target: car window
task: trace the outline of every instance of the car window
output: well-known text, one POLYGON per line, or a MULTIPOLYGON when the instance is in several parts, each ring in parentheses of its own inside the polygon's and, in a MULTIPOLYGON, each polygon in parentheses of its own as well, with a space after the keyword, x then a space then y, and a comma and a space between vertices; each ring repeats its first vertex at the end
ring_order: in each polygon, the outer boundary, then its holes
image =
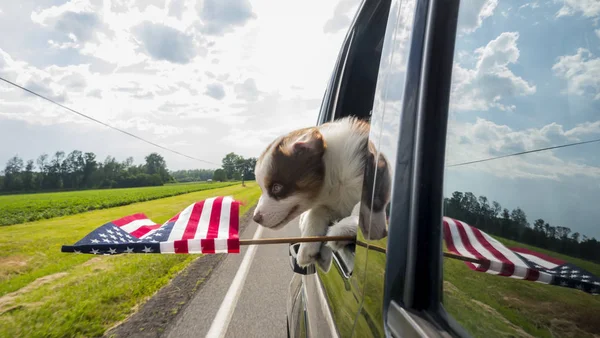
MULTIPOLYGON (((350 44, 347 55, 343 58, 344 62, 340 66, 343 70, 338 81, 339 89, 332 90, 338 94, 331 98, 333 102, 331 110, 335 119, 351 116, 370 121, 371 117, 383 42, 383 36, 385 31, 390 0, 371 1, 357 21, 349 35, 350 44)), ((355 245, 349 245, 340 252, 335 254, 337 261, 342 263, 340 267, 347 276, 353 273, 355 245)))
MULTIPOLYGON (((339 64, 334 74, 338 73, 339 79, 331 81, 340 84, 338 88, 332 87, 329 104, 323 107, 329 106, 334 119, 351 116, 370 121, 382 50, 383 40, 390 4, 389 0, 383 1, 367 1, 363 3, 363 7, 356 19, 356 23, 347 38, 350 42, 347 56, 342 55, 340 59, 345 61, 339 64)), ((365 273, 365 256, 358 254, 362 247, 352 244, 335 253, 331 269, 326 273, 318 269, 319 277, 328 296, 329 304, 341 336, 347 337, 351 336, 355 326, 367 333, 375 323, 365 321, 364 317, 356 321, 360 306, 365 273)), ((327 117, 319 120, 325 122, 327 117)))
POLYGON ((358 240, 364 242, 367 246, 356 246, 355 270, 364 269, 357 282, 363 291, 361 307, 353 333, 354 337, 384 337, 383 302, 386 264, 387 234, 387 226, 390 208, 389 203, 392 185, 392 178, 396 169, 397 157, 397 138, 400 131, 400 116, 409 51, 408 44, 410 40, 416 1, 396 1, 391 6, 382 43, 382 54, 372 111, 370 138, 371 161, 365 172, 361 213, 361 225, 359 229, 358 240), (381 232, 382 225, 385 231, 381 232))
POLYGON ((595 286, 600 293, 600 210, 597 202, 600 198, 600 33, 597 25, 600 15, 597 2, 551 1, 528 2, 514 1, 462 1, 460 9, 454 59, 447 137, 446 165, 444 181, 444 250, 464 256, 481 256, 502 261, 499 265, 476 264, 448 258, 443 259, 443 304, 448 313, 474 337, 592 337, 600 334, 600 298, 593 295, 595 286), (524 262, 522 267, 511 262, 524 262))

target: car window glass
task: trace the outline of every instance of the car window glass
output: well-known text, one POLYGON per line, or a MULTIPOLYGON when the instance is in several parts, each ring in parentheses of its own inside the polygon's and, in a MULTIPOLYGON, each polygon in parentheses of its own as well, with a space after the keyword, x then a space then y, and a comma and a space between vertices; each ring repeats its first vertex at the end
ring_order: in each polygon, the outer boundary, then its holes
POLYGON ((389 210, 389 199, 391 194, 392 180, 396 166, 397 139, 400 127, 400 116, 409 50, 408 46, 411 33, 416 1, 397 1, 391 4, 382 42, 382 54, 371 119, 370 146, 371 161, 365 171, 361 212, 358 240, 364 242, 367 246, 357 246, 355 269, 366 269, 358 283, 362 287, 363 299, 353 334, 356 337, 384 337, 383 303, 386 260, 387 237, 389 210))
POLYGON ((474 337, 504 336, 519 337, 592 337, 600 334, 600 298, 591 294, 600 291, 600 207, 600 114, 600 10, 596 1, 489 1, 461 1, 452 78, 444 185, 444 250, 464 257, 487 258, 492 263, 475 264, 445 257, 444 262, 444 309, 474 337))
MULTIPOLYGON (((376 7, 378 12, 387 14, 389 7, 389 1, 370 1, 365 3, 349 36, 350 41, 349 52, 334 73, 341 72, 335 82, 339 86, 332 90, 331 101, 331 110, 335 119, 351 116, 366 120, 370 120, 381 52, 381 38, 386 21, 386 15, 373 17, 376 7)), ((360 305, 362 295, 360 281, 364 281, 364 267, 365 261, 356 260, 356 251, 360 250, 360 246, 354 245, 349 245, 335 253, 331 268, 328 272, 318 269, 320 280, 328 297, 329 304, 340 335, 347 338, 351 335, 360 305)), ((359 320, 359 327, 366 326, 364 320, 359 320)))

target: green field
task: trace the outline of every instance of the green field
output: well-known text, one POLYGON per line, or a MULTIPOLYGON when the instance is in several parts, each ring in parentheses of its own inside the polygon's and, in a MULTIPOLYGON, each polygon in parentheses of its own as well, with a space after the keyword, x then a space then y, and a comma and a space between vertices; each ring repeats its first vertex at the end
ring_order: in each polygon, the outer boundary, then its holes
POLYGON ((0 225, 7 225, 16 224, 61 216, 77 214, 88 211, 127 205, 132 203, 146 201, 193 192, 224 187, 240 183, 238 182, 216 182, 214 183, 199 183, 177 184, 153 187, 90 190, 66 192, 11 195, 0 196, 0 225))
MULTIPOLYGON (((600 332, 600 323, 598 315, 600 311, 600 297, 591 295, 575 289, 519 280, 471 271, 463 262, 445 258, 444 263, 444 293, 446 310, 474 337, 488 337, 492 336, 515 337, 597 337, 600 332)), ((574 264, 595 274, 600 276, 600 265, 535 247, 500 238, 493 236, 508 247, 518 247, 527 248, 574 264)))
POLYGON ((187 194, 102 210, 15 225, 0 227, 0 337, 35 337, 100 336, 108 329, 134 312, 137 307, 167 283, 199 255, 179 255, 141 254, 106 256, 80 255, 61 253, 59 248, 64 244, 72 244, 103 223, 132 213, 143 212, 152 220, 162 223, 193 202, 215 196, 230 195, 244 203, 241 208, 240 215, 247 211, 258 199, 261 191, 256 184, 250 183, 245 187, 239 185, 187 194))
MULTIPOLYGON (((600 332, 600 323, 598 315, 600 311, 600 297, 591 295, 578 290, 503 277, 472 271, 462 261, 444 258, 444 306, 449 314, 461 324, 469 334, 475 337, 597 337, 600 332)), ((319 269, 319 274, 327 291, 336 322, 345 324, 340 326, 341 334, 350 335, 355 318, 354 336, 359 337, 375 336, 380 338, 384 333, 378 329, 383 320, 382 311, 383 285, 386 255, 357 246, 353 277, 347 281, 336 272, 334 266, 327 275, 319 269), (364 301, 361 307, 358 301, 364 294, 364 301), (361 313, 357 318, 356 313, 360 308, 361 313)), ((600 265, 586 261, 496 237, 508 247, 525 247, 570 262, 600 276, 600 265)), ((378 246, 385 246, 385 240, 373 243, 378 246)))

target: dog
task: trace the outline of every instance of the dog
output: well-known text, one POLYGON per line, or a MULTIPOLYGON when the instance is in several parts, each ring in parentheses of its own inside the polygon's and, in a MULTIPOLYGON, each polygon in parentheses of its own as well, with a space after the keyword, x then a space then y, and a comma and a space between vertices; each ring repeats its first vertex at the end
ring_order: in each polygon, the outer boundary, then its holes
MULTIPOLYGON (((370 126, 368 122, 354 117, 348 117, 314 127, 298 129, 277 138, 269 144, 258 158, 255 169, 256 180, 260 187, 261 194, 252 219, 262 226, 273 229, 281 229, 298 216, 302 237, 313 236, 356 236, 359 224, 367 239, 380 239, 387 236, 387 221, 385 209, 389 201, 389 187, 391 182, 387 162, 369 140, 370 126), (374 184, 378 189, 373 193, 374 184)), ((301 243, 297 257, 297 264, 304 267, 317 262, 323 270, 328 271, 331 263, 332 250, 339 250, 350 242, 330 241, 324 245, 320 242, 301 243)))

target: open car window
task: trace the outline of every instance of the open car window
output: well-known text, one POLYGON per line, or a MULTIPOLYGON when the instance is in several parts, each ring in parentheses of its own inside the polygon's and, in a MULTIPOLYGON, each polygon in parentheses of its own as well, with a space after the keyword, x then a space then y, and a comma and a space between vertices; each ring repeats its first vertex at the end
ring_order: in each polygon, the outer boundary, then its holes
MULTIPOLYGON (((600 63, 600 41, 596 25, 599 14, 584 11, 589 7, 582 1, 577 3, 580 10, 569 3, 540 2, 538 7, 532 3, 510 10, 510 4, 500 0, 491 15, 475 31, 464 31, 456 43, 445 156, 444 199, 444 249, 461 255, 488 259, 501 263, 490 267, 448 259, 443 260, 443 304, 448 313, 473 337, 484 337, 493 332, 498 336, 570 337, 592 337, 600 334, 600 299, 592 293, 600 293, 600 235, 598 200, 600 196, 598 181, 600 170, 600 118, 600 89, 596 72, 600 63)), ((458 18, 459 27, 466 25, 476 4, 463 0, 458 18)))
MULTIPOLYGON (((329 105, 325 104, 322 109, 329 107, 333 120, 349 116, 351 116, 370 121, 373 105, 383 43, 383 37, 386 25, 390 1, 370 1, 368 10, 362 11, 357 19, 357 23, 349 34, 349 43, 340 59, 343 63, 338 64, 338 78, 332 78, 332 86, 328 91, 331 101, 329 105)), ((351 276, 354 268, 355 250, 355 245, 349 245, 334 254, 336 263, 345 276, 351 276)))

